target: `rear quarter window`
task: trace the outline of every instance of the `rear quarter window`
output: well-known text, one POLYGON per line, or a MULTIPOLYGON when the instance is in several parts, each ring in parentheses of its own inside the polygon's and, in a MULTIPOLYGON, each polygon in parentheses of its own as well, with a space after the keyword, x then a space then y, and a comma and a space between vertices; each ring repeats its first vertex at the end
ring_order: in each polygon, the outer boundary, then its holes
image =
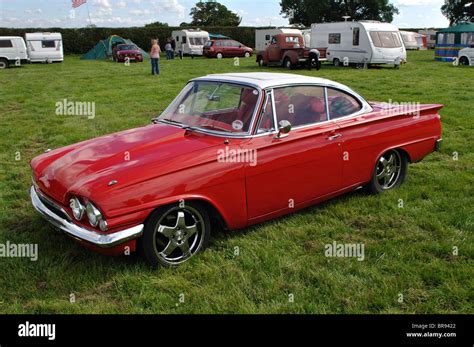
POLYGON ((362 105, 359 100, 347 93, 333 88, 327 88, 328 96, 329 111, 330 119, 336 119, 352 115, 362 110, 362 105))

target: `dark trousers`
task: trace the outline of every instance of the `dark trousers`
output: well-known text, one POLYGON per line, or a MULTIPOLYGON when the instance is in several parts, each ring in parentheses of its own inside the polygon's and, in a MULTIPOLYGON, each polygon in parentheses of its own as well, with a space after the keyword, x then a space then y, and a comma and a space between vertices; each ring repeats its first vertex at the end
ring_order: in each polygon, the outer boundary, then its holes
POLYGON ((151 58, 152 74, 153 75, 158 75, 160 74, 159 63, 159 59, 157 58, 151 58))

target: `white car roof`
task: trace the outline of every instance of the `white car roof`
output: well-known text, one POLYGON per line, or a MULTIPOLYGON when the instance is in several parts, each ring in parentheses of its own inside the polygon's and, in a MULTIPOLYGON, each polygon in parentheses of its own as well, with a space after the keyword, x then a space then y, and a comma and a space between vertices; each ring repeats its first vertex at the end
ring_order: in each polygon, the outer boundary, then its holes
POLYGON ((234 82, 252 85, 262 89, 290 84, 314 84, 332 86, 347 90, 349 89, 348 87, 339 83, 326 79, 295 74, 279 73, 255 72, 257 73, 236 73, 212 74, 194 79, 194 81, 203 80, 218 80, 228 82, 234 82))

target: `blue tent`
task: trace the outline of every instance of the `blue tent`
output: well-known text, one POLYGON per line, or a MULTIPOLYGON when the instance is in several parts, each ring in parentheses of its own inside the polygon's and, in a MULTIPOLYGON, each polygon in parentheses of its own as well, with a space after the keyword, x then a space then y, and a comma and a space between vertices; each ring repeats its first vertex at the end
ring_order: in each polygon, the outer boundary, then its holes
POLYGON ((103 40, 102 40, 88 52, 80 57, 84 60, 101 60, 112 59, 112 51, 115 46, 119 44, 132 44, 138 47, 138 48, 142 53, 144 58, 149 58, 149 55, 143 50, 135 44, 130 40, 121 38, 121 36, 113 35, 108 38, 103 40))

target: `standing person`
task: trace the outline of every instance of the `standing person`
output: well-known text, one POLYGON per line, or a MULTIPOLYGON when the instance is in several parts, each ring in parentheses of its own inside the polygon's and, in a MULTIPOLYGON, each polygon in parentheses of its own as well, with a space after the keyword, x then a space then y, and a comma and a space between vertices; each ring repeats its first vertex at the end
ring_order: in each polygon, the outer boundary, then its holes
POLYGON ((172 48, 170 40, 168 40, 165 46, 166 56, 167 60, 171 60, 172 59, 171 54, 172 56, 172 48))
POLYGON ((152 69, 152 75, 160 75, 159 62, 161 50, 157 39, 153 39, 152 41, 152 45, 151 49, 150 54, 152 69))
POLYGON ((172 54, 172 59, 173 61, 175 57, 176 43, 176 42, 174 38, 171 38, 172 54))

